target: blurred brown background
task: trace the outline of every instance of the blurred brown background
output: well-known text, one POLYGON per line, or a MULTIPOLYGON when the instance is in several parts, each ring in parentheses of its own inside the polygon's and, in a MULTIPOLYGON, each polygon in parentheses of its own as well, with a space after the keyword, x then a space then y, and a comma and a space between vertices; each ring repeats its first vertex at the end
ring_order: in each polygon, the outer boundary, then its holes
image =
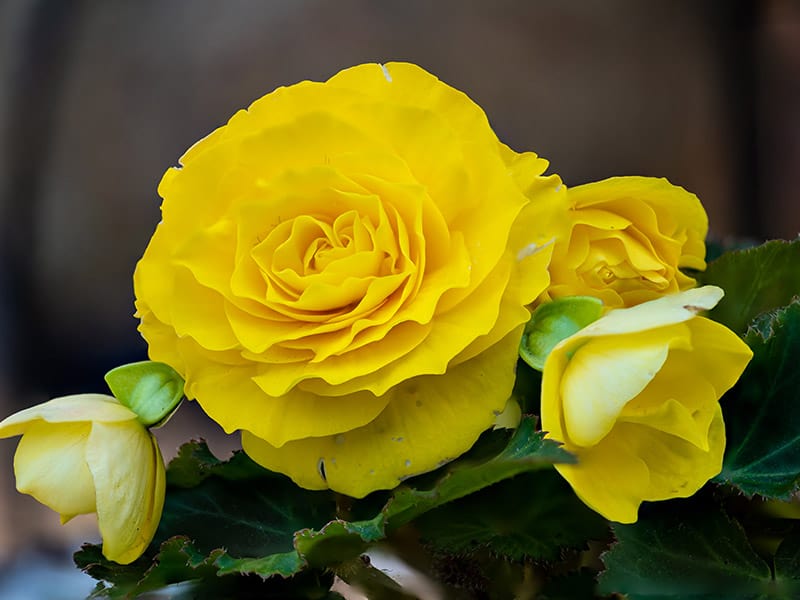
MULTIPOLYGON (((4 414, 55 395, 104 390, 102 374, 115 365, 145 358, 145 348, 134 327, 131 273, 159 217, 156 187, 162 174, 192 143, 226 121, 234 111, 276 87, 306 79, 323 80, 345 67, 365 61, 413 60, 467 94, 484 108, 500 138, 518 150, 533 150, 547 158, 569 186, 624 173, 661 176, 698 194, 708 209, 714 237, 793 238, 800 229, 800 2, 789 0, 583 0, 436 0, 172 0, 105 1, 1 0, 0 5, 0 412, 4 414)), ((0 561, 9 558, 14 533, 24 532, 26 544, 49 544, 56 516, 38 512, 32 499, 14 496, 10 457, 16 441, 0 444, 0 561)), ((194 428, 194 419, 177 416, 185 424, 163 434, 166 455, 194 428)))

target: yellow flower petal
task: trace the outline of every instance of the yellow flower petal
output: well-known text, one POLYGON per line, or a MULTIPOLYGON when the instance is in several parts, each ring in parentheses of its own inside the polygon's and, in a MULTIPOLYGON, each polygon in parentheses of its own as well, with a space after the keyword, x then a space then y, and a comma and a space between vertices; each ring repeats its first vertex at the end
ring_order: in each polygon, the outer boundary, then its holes
POLYGON ((706 450, 694 444, 677 442, 668 436, 658 436, 654 439, 642 439, 636 450, 650 468, 650 485, 643 496, 643 500, 654 501, 690 496, 697 492, 706 482, 721 472, 725 445, 725 428, 720 404, 714 404, 712 418, 706 434, 707 438, 706 450))
POLYGON ((648 488, 650 481, 650 473, 647 463, 634 452, 630 451, 623 436, 611 435, 605 437, 599 444, 580 452, 578 465, 555 465, 556 469, 570 484, 575 492, 587 506, 610 520, 622 523, 632 523, 638 519, 638 508, 642 500, 643 491, 648 488))
MULTIPOLYGON (((532 153, 517 154, 499 142, 482 110, 465 96, 414 65, 393 63, 386 65, 364 65, 345 70, 324 83, 305 82, 267 94, 189 150, 181 160, 182 168, 167 171, 158 190, 164 199, 163 220, 135 272, 136 307, 151 358, 171 365, 186 379, 186 396, 197 399, 209 415, 227 430, 245 429, 282 455, 299 443, 364 430, 389 417, 405 384, 423 377, 438 382, 461 364, 481 359, 529 319, 528 305, 546 289, 553 242, 567 232, 566 191, 557 176, 541 176, 548 163, 532 153)), ((460 441, 477 438, 475 428, 458 420, 454 434, 460 441)), ((438 458, 424 456, 429 468, 447 458, 441 451, 438 458)), ((309 476, 297 476, 315 486, 316 460, 309 476)), ((509 370, 516 356, 508 353, 509 370)))
POLYGON ((517 329, 493 348, 439 376, 423 376, 406 381, 392 391, 392 400, 381 414, 365 426, 332 436, 305 439, 289 442, 280 448, 276 448, 247 431, 242 434, 243 449, 257 462, 269 469, 287 474, 300 486, 310 489, 329 489, 355 497, 362 497, 377 489, 391 489, 405 478, 431 470, 460 455, 473 444, 482 431, 490 427, 502 412, 510 395, 514 380, 514 358, 522 329, 517 329))
POLYGON ((544 298, 554 298, 573 295, 592 295, 602 299, 607 306, 615 308, 634 305, 692 287, 696 281, 679 270, 684 268, 705 269, 705 238, 708 227, 707 215, 696 196, 662 179, 642 177, 615 177, 569 189, 571 232, 557 241, 551 266, 552 282, 544 298))
POLYGON ((95 512, 95 493, 93 480, 84 458, 87 438, 92 425, 85 422, 46 423, 40 420, 31 423, 19 443, 14 460, 14 466, 17 488, 20 492, 31 495, 38 501, 60 514, 64 522, 75 515, 95 512))
POLYGON ((713 307, 722 296, 722 290, 709 286, 650 301, 632 308, 614 310, 556 346, 546 360, 543 373, 541 415, 543 429, 577 455, 578 465, 556 465, 585 503, 612 521, 635 522, 640 502, 690 496, 721 469, 725 438, 719 398, 737 381, 753 354, 738 336, 715 321, 696 316, 697 311, 713 307))
POLYGON ((259 382, 269 377, 268 369, 262 376, 252 367, 234 368, 209 366, 196 375, 187 386, 187 394, 192 398, 197 398, 206 413, 229 433, 241 427, 241 423, 245 422, 253 433, 279 447, 291 440, 313 436, 324 436, 364 425, 380 413, 389 401, 389 397, 377 397, 365 391, 340 397, 323 397, 296 387, 279 396, 266 395, 259 382), (236 412, 229 410, 233 401, 236 406, 236 412))
POLYGON ((568 364, 562 375, 561 391, 567 436, 570 441, 580 446, 593 446, 610 431, 626 404, 642 392, 655 376, 667 359, 670 346, 661 339, 628 339, 598 338, 589 341, 583 345, 568 364))
POLYGON ((157 528, 163 507, 165 484, 165 470, 158 446, 151 434, 141 426, 122 423, 94 423, 86 447, 86 461, 95 483, 98 524, 103 540, 103 553, 105 557, 121 564, 128 564, 140 556, 149 544, 157 528))
POLYGON ((638 517, 638 508, 643 500, 654 501, 691 496, 710 479, 720 472, 725 445, 724 430, 720 406, 716 404, 715 416, 708 433, 710 451, 703 451, 693 444, 659 431, 627 423, 618 423, 613 433, 591 448, 580 452, 578 465, 555 465, 557 469, 572 486, 578 495, 589 507, 611 520, 622 523, 634 523, 638 517))
POLYGON ((735 333, 719 323, 703 317, 698 317, 689 323, 692 333, 693 346, 698 350, 693 357, 693 364, 697 373, 703 373, 720 397, 733 386, 752 357, 752 351, 735 333))
POLYGON ((721 288, 709 285, 666 296, 635 307, 610 311, 601 319, 584 328, 571 338, 569 343, 574 343, 580 338, 638 332, 683 322, 695 318, 700 311, 711 310, 725 294, 721 288))
POLYGON ((484 112, 460 91, 444 84, 431 74, 414 64, 391 62, 383 65, 373 64, 365 64, 343 70, 330 79, 329 83, 338 87, 358 91, 380 100, 384 99, 399 103, 425 108, 447 120, 448 125, 461 134, 475 136, 481 133, 493 135, 484 112))
POLYGON ((101 420, 107 422, 117 422, 137 419, 136 414, 122 405, 113 397, 99 394, 80 394, 57 398, 31 407, 18 412, 0 422, 0 438, 5 438, 23 434, 31 425, 40 420, 52 423, 83 422, 91 420, 101 420))

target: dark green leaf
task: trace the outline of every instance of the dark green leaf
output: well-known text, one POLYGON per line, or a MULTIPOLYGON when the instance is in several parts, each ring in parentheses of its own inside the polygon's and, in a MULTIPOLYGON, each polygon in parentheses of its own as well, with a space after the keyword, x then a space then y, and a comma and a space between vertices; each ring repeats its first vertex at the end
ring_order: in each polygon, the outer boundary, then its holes
MULTIPOLYGON (((300 529, 321 527, 335 517, 335 498, 328 492, 314 492, 301 489, 287 478, 275 475, 268 475, 258 479, 229 480, 219 476, 210 476, 193 488, 171 488, 167 495, 161 520, 155 539, 156 543, 176 534, 189 536, 201 552, 208 553, 217 548, 225 548, 231 557, 262 557, 294 551, 293 541, 294 533, 300 529)), ((265 576, 270 573, 258 573, 265 576)))
POLYGON ((356 587, 361 591, 371 600, 410 600, 418 597, 404 592, 400 585, 381 571, 372 566, 367 557, 357 557, 339 566, 336 570, 337 575, 345 582, 356 587))
POLYGON ((800 526, 795 525, 793 529, 784 539, 779 546, 774 556, 775 578, 781 588, 787 591, 787 593, 794 593, 790 597, 800 597, 800 526))
POLYGON ((596 574, 586 567, 578 571, 569 573, 555 578, 545 583, 545 584, 537 596, 537 600, 564 600, 587 599, 600 598, 595 594, 596 582, 596 574))
POLYGON ((786 307, 765 315, 756 320, 744 339, 754 352, 754 356, 737 385, 725 396, 723 403, 728 441, 723 469, 717 480, 732 484, 747 494, 759 494, 770 497, 788 498, 797 487, 800 470, 800 372, 796 364, 800 354, 800 301, 796 301, 786 307))
POLYGON ((150 559, 143 557, 128 565, 120 565, 106 559, 102 554, 100 545, 85 544, 73 557, 76 566, 94 578, 100 581, 114 582, 114 587, 108 587, 100 583, 90 598, 111 598, 115 599, 124 598, 134 589, 152 564, 150 559))
MULTIPOLYGON (((706 261, 710 263, 726 253, 736 250, 742 250, 754 247, 763 242, 750 238, 735 238, 737 239, 726 238, 725 240, 709 238, 706 241, 706 261)), ((690 269, 686 269, 692 277, 697 277, 697 271, 690 269)))
POLYGON ((309 530, 299 531, 295 538, 295 545, 301 555, 313 565, 321 566, 355 558, 371 543, 382 539, 386 533, 403 525, 421 514, 520 473, 547 468, 557 462, 570 462, 575 459, 555 442, 543 439, 543 433, 535 431, 535 418, 524 417, 508 443, 497 453, 498 441, 508 434, 503 431, 490 432, 484 436, 483 442, 464 457, 442 469, 432 481, 430 475, 409 480, 408 484, 394 491, 382 511, 372 519, 352 522, 336 521, 329 523, 319 531, 309 530), (424 482, 424 489, 413 486, 424 482), (494 453, 486 456, 492 448, 494 453))
POLYGON ((774 240, 753 248, 728 252, 710 264, 705 272, 697 274, 700 284, 712 284, 724 288, 726 295, 709 315, 738 333, 744 333, 751 321, 759 314, 788 304, 794 296, 800 295, 800 238, 790 241, 774 240))
POLYGON ((214 476, 229 480, 244 480, 264 478, 270 476, 281 477, 265 469, 253 461, 241 451, 235 452, 229 460, 221 461, 214 456, 204 441, 195 440, 182 445, 177 456, 170 461, 167 471, 167 482, 170 487, 190 488, 196 486, 209 477, 214 476))
MULTIPOLYGON (((147 555, 127 567, 82 555, 79 560, 93 576, 114 584, 98 593, 108 595, 130 589, 153 589, 188 579, 206 580, 210 577, 256 575, 271 580, 312 573, 357 559, 369 544, 384 538, 389 529, 398 527, 426 511, 517 474, 548 467, 554 463, 572 461, 573 457, 535 430, 535 419, 526 416, 507 444, 501 444, 509 435, 504 431, 490 432, 464 459, 454 462, 438 474, 429 488, 421 491, 407 486, 393 492, 385 506, 370 518, 356 521, 346 521, 336 517, 338 510, 334 493, 302 490, 286 477, 266 471, 240 452, 227 461, 217 460, 202 441, 185 444, 167 469, 168 491, 159 527, 147 555)), ((422 476, 417 482, 430 481, 422 476)))
POLYGON ((563 479, 553 469, 519 475, 422 515, 415 522, 423 537, 437 551, 453 554, 471 552, 479 548, 486 548, 494 554, 504 556, 512 560, 534 559, 557 560, 565 549, 584 549, 590 539, 605 539, 609 533, 607 521, 585 506, 575 495, 563 479))
POLYGON ((575 460, 573 456, 561 448, 559 443, 544 438, 544 433, 535 431, 536 419, 525 415, 508 444, 499 454, 488 460, 476 464, 468 460, 456 461, 447 468, 444 475, 429 489, 418 489, 408 486, 399 487, 391 497, 384 511, 389 528, 395 528, 434 508, 487 487, 493 484, 521 473, 547 468, 556 463, 569 463, 575 460))
POLYGON ((758 556, 750 545, 741 526, 710 501, 693 499, 654 504, 641 508, 639 522, 629 525, 614 525, 613 529, 618 541, 602 558, 606 568, 599 581, 599 590, 603 593, 622 593, 632 600, 645 599, 649 600, 673 598, 755 598, 768 597, 774 587, 769 566, 758 556))
POLYGON ((307 529, 297 532, 294 541, 295 547, 311 566, 328 567, 358 557, 365 551, 370 543, 385 538, 384 528, 385 520, 384 515, 380 514, 372 520, 357 522, 348 522, 340 520, 331 521, 318 531, 307 529))
POLYGON ((100 584, 91 597, 124 600, 135 598, 143 594, 160 590, 168 590, 169 598, 185 600, 236 600, 270 598, 328 598, 328 591, 332 583, 332 575, 318 572, 308 572, 288 580, 274 578, 266 581, 262 578, 254 576, 244 577, 238 576, 220 577, 217 562, 226 558, 224 551, 217 550, 205 556, 198 552, 186 537, 176 537, 164 542, 153 562, 140 560, 132 565, 124 566, 106 560, 102 557, 99 546, 86 546, 75 555, 76 562, 93 577, 114 582, 111 586, 100 584))

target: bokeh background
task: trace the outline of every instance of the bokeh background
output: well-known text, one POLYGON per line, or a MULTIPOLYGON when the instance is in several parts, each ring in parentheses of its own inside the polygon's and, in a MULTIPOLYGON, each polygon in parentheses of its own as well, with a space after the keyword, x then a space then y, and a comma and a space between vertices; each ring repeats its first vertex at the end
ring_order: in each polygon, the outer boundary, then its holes
MULTIPOLYGON (((800 228, 800 9, 798 0, 437 0, 116 0, 0 0, 0 411, 3 415, 56 395, 104 390, 103 373, 114 366, 146 357, 133 317, 131 273, 159 218, 158 181, 192 143, 225 122, 230 115, 273 88, 306 79, 321 80, 354 63, 401 60, 414 61, 466 93, 484 108, 500 138, 517 150, 533 150, 547 158, 569 186, 623 174, 663 176, 699 195, 709 213, 715 239, 795 237, 800 228)), ((16 555, 29 550, 67 556, 79 537, 92 533, 91 519, 59 529, 56 516, 13 492, 11 458, 16 440, 0 441, 0 564, 12 570, 16 555)), ((189 407, 161 435, 167 456, 195 430, 227 444, 189 407)))

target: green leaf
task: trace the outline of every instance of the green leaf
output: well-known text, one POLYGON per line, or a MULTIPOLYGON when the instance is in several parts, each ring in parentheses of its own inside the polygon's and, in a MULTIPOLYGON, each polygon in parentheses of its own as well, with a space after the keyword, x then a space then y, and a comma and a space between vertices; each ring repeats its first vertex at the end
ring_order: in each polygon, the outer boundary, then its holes
POLYGON ((596 574, 586 567, 581 569, 555 578, 546 582, 537 596, 537 600, 568 600, 601 598, 595 594, 596 582, 596 574))
POLYGON ((384 573, 371 565, 367 557, 359 557, 339 566, 336 570, 336 574, 345 582, 356 587, 372 600, 412 600, 418 597, 405 593, 399 584, 384 573))
MULTIPOLYGON (((742 238, 736 239, 726 238, 725 240, 709 238, 706 241, 706 261, 709 263, 717 259, 724 254, 736 250, 742 250, 755 247, 760 243, 751 238, 742 238)), ((697 278, 698 271, 691 269, 684 269, 693 277, 697 278)))
POLYGON ((165 423, 174 412, 183 397, 184 381, 176 371, 166 364, 152 361, 143 361, 117 367, 106 373, 105 379, 113 395, 123 404, 139 416, 139 421, 146 426, 160 425, 165 423))
POLYGON ((609 536, 608 522, 582 503, 563 479, 553 469, 519 475, 422 515, 415 522, 424 540, 437 551, 454 554, 473 552, 477 549, 488 549, 493 553, 515 561, 529 559, 555 561, 563 554, 564 549, 585 549, 589 540, 602 540, 609 536))
POLYGON ((775 578, 782 589, 795 592, 794 598, 800 596, 800 527, 795 526, 791 532, 783 540, 775 553, 774 562, 775 578))
POLYGON ((759 314, 788 304, 793 297, 800 294, 800 238, 790 241, 774 240, 753 248, 728 252, 710 264, 705 272, 697 274, 699 285, 712 284, 724 288, 726 295, 710 313, 710 317, 727 326, 738 333, 744 333, 752 320, 759 314))
POLYGON ((503 446, 498 443, 508 434, 504 431, 492 431, 483 436, 482 442, 463 458, 448 465, 436 473, 415 478, 393 491, 382 510, 372 518, 358 521, 332 521, 319 530, 299 531, 295 537, 295 545, 300 553, 311 565, 320 566, 351 559, 358 556, 369 544, 379 540, 423 513, 518 474, 548 468, 555 463, 574 462, 574 457, 560 447, 559 443, 543 438, 544 433, 535 431, 535 419, 528 416, 523 418, 510 440, 503 446))
POLYGON ((306 529, 296 532, 294 540, 294 545, 298 552, 311 566, 326 567, 347 561, 359 556, 366 550, 370 543, 383 539, 385 535, 385 516, 380 514, 371 520, 358 522, 349 522, 341 520, 335 520, 328 523, 320 530, 306 529))
POLYGON ((118 565, 103 559, 99 546, 86 546, 75 555, 76 563, 93 577, 114 582, 112 586, 100 584, 90 598, 132 599, 146 593, 161 590, 169 590, 169 598, 187 600, 253 599, 316 598, 342 598, 328 592, 333 582, 333 574, 314 571, 305 572, 289 579, 233 576, 221 577, 218 563, 225 561, 226 555, 223 550, 217 550, 204 557, 186 537, 174 537, 164 542, 154 561, 143 570, 142 560, 128 566, 118 565))
POLYGON ((81 549, 74 553, 73 558, 76 566, 94 578, 100 581, 114 582, 113 588, 100 583, 89 598, 111 598, 115 600, 128 597, 129 593, 136 589, 137 585, 151 565, 150 559, 143 557, 128 565, 121 565, 106 559, 102 554, 101 545, 84 544, 81 549))
POLYGON ((722 471, 716 480, 732 484, 747 494, 759 494, 769 497, 786 499, 796 490, 800 473, 800 373, 796 362, 800 356, 800 300, 790 305, 756 319, 744 339, 754 352, 754 357, 737 384, 724 398, 722 404, 726 422, 727 446, 722 471))
POLYGON ((526 325, 520 344, 520 356, 528 364, 536 370, 542 371, 547 357, 554 347, 560 342, 599 318, 603 311, 603 305, 601 300, 588 296, 575 296, 556 300, 542 304, 533 312, 529 321, 526 325))
MULTIPOLYGON (((517 474, 548 467, 554 463, 574 461, 572 456, 535 429, 535 419, 525 417, 509 442, 507 431, 488 432, 472 451, 437 474, 428 490, 419 490, 406 486, 394 491, 381 509, 369 518, 351 522, 337 517, 336 496, 328 491, 317 492, 300 489, 286 477, 266 471, 242 453, 237 453, 228 461, 217 460, 202 441, 185 444, 167 468, 168 490, 159 528, 146 555, 131 565, 122 567, 98 557, 89 573, 114 585, 101 592, 162 585, 200 577, 203 582, 210 577, 256 575, 271 581, 277 576, 297 578, 299 574, 310 573, 344 564, 357 558, 371 544, 386 537, 387 533, 426 511, 517 474), (163 566, 161 556, 173 556, 178 551, 180 560, 176 562, 202 572, 168 570, 169 561, 163 566), (176 539, 182 540, 179 548, 173 547, 176 539)), ((415 478, 417 483, 430 481, 433 476, 415 478)))
POLYGON ((599 578, 599 590, 603 593, 623 593, 631 600, 682 598, 724 599, 731 598, 768 598, 775 587, 769 566, 753 550, 741 526, 712 502, 701 499, 690 499, 653 504, 642 508, 638 522, 630 525, 615 524, 613 529, 618 541, 611 549, 601 557, 606 569, 599 578))
POLYGON ((499 454, 482 462, 474 463, 467 459, 451 463, 433 486, 427 489, 417 489, 408 485, 398 488, 393 494, 383 511, 389 528, 396 528, 432 509, 487 487, 493 484, 521 473, 547 468, 556 463, 575 463, 575 457, 561 448, 558 442, 544 438, 544 433, 535 431, 535 418, 524 416, 508 444, 499 454))
POLYGON ((169 486, 185 488, 195 487, 209 477, 214 476, 227 480, 245 480, 276 476, 280 477, 258 465, 243 452, 237 450, 227 461, 221 461, 215 457, 204 441, 194 441, 183 444, 180 448, 178 454, 170 461, 167 471, 167 482, 169 486))
MULTIPOLYGON (((322 527, 335 517, 335 498, 329 491, 318 492, 303 490, 287 478, 261 469, 262 477, 237 479, 230 475, 240 475, 247 458, 242 453, 228 463, 204 462, 204 478, 195 487, 185 488, 171 487, 167 495, 161 520, 155 539, 155 544, 178 533, 190 537, 200 552, 209 553, 216 548, 225 548, 228 556, 237 558, 266 557, 295 551, 293 540, 295 532, 302 529, 322 527)), ((187 479, 185 462, 179 462, 183 481, 187 479)), ((258 570, 257 574, 267 577, 275 573, 258 570)), ((275 571, 283 576, 288 573, 275 571)))

